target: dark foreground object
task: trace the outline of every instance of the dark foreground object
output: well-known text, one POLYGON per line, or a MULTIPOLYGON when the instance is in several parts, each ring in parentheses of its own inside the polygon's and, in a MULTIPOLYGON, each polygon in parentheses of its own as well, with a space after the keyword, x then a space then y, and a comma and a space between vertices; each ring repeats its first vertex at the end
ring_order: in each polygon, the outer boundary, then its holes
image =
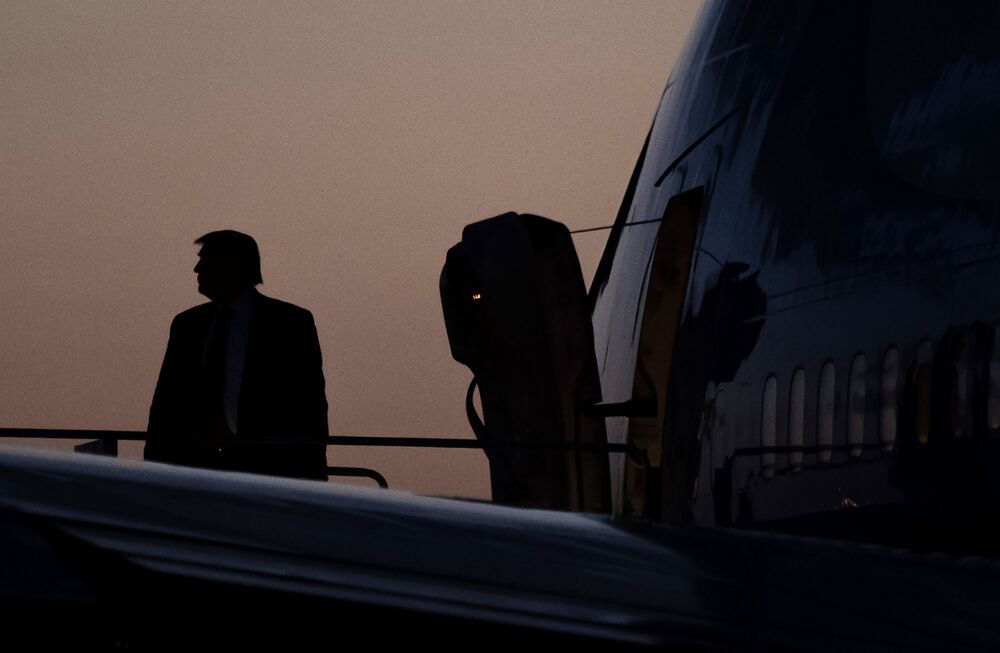
POLYGON ((190 644, 295 650, 353 642, 369 645, 396 643, 397 637, 447 648, 524 643, 566 643, 583 648, 653 646, 691 650, 995 650, 1000 647, 998 564, 987 558, 919 554, 902 550, 784 535, 643 525, 624 529, 610 518, 413 496, 395 492, 77 456, 55 456, 0 450, 0 605, 5 616, 5 636, 33 647, 64 644, 86 648, 162 650, 190 644))

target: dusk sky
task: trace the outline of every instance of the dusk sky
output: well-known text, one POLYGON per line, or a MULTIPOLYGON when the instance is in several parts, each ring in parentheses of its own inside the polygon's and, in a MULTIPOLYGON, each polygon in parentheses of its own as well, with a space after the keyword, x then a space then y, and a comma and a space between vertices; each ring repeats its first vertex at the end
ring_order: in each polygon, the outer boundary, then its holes
MULTIPOLYGON (((611 224, 669 73, 698 12, 700 0, 662 2, 225 2, 5 2, 0 7, 0 186, 4 203, 0 235, 0 427, 144 429, 173 314, 204 301, 195 288, 196 236, 225 227, 247 232, 258 240, 263 260, 263 293, 304 306, 314 312, 324 356, 332 434, 472 437, 462 404, 471 373, 450 357, 437 287, 447 249, 459 240, 465 224, 510 210, 545 215, 575 229, 611 224)), ((376 467, 394 487, 418 492, 488 498, 489 486, 483 453, 434 450, 331 448, 330 464, 376 467)), ((595 232, 575 238, 588 285, 608 232, 595 232)))

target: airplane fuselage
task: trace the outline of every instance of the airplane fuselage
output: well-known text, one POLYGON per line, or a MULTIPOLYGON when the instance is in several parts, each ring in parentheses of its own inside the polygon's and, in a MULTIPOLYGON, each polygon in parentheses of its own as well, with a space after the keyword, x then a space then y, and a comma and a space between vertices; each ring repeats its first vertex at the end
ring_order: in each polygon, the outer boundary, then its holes
POLYGON ((646 421, 621 417, 608 419, 608 441, 651 447, 657 469, 650 474, 622 463, 613 466, 616 508, 628 514, 707 524, 748 523, 853 507, 890 504, 947 490, 949 504, 985 496, 987 466, 976 462, 991 454, 1000 419, 999 295, 989 281, 1000 273, 1000 149, 1000 67, 995 6, 973 3, 960 12, 941 4, 720 3, 707 4, 687 49, 667 85, 631 186, 591 289, 597 356, 606 403, 653 395, 662 411, 646 421))

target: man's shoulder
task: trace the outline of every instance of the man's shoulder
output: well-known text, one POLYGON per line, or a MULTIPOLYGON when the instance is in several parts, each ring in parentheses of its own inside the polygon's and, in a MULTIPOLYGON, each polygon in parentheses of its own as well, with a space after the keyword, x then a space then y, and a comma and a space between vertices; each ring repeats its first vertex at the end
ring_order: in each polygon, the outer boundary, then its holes
POLYGON ((213 304, 210 302, 206 302, 183 311, 175 316, 173 321, 175 325, 185 325, 199 322, 210 318, 212 314, 212 308, 213 304))
POLYGON ((312 314, 309 310, 294 304, 263 295, 258 292, 256 296, 255 311, 259 311, 264 314, 278 318, 306 320, 313 320, 312 314))
POLYGON ((182 338, 195 337, 206 329, 212 318, 212 303, 205 303, 183 311, 175 316, 172 321, 170 327, 170 333, 172 338, 182 338))

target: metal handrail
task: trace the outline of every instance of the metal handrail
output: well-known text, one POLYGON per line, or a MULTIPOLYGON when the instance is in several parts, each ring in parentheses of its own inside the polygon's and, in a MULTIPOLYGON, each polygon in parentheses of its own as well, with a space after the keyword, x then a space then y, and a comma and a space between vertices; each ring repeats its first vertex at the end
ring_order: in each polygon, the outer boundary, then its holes
POLYGON ((369 468, 351 467, 336 467, 328 466, 326 469, 328 476, 357 477, 362 477, 374 480, 381 489, 388 489, 388 483, 384 476, 375 470, 369 468))
MULTIPOLYGON (((517 449, 533 451, 576 451, 598 453, 622 453, 627 455, 637 464, 645 468, 651 466, 646 451, 629 444, 580 444, 561 442, 546 443, 506 441, 483 441, 467 438, 443 438, 388 436, 352 436, 339 435, 325 437, 327 446, 396 447, 463 449, 490 451, 517 449)), ((146 441, 150 433, 143 431, 85 429, 0 428, 0 438, 51 439, 64 439, 101 441, 116 444, 120 441, 146 441)), ((385 478, 375 470, 365 468, 327 467, 329 475, 371 478, 383 488, 389 487, 385 478)), ((240 439, 239 444, 317 444, 318 438, 281 436, 269 438, 240 439)), ((182 435, 178 438, 172 438, 173 442, 194 441, 182 435)))

